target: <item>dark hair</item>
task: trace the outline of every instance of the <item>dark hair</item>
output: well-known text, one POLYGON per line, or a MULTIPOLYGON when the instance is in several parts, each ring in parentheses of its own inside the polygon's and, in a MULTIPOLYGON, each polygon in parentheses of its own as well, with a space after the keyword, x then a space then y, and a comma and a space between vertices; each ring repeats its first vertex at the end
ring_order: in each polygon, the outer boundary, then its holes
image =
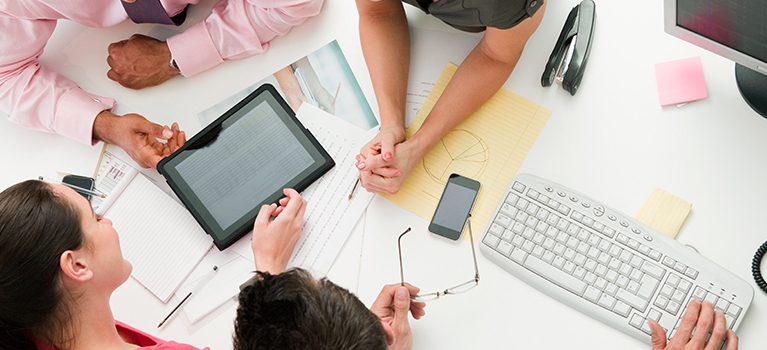
POLYGON ((49 343, 60 344, 64 339, 63 331, 69 324, 69 313, 66 308, 67 292, 60 287, 60 256, 65 251, 78 249, 84 245, 84 237, 81 227, 80 216, 75 206, 65 197, 56 193, 51 186, 40 181, 30 180, 14 185, 0 193, 0 349, 35 349, 31 335, 49 343))
POLYGON ((234 350, 275 349, 388 349, 386 336, 379 319, 355 296, 347 290, 334 284, 326 279, 315 280, 307 271, 296 268, 278 275, 258 272, 254 282, 239 293, 239 304, 235 325, 234 350))

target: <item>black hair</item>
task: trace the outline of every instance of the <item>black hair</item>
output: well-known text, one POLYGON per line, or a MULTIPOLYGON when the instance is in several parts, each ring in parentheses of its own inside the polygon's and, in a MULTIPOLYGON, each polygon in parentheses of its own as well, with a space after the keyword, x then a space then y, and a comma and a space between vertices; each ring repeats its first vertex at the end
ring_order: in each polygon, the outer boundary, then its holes
POLYGON ((349 291, 332 283, 326 279, 315 280, 307 271, 296 268, 278 275, 258 272, 252 284, 242 289, 239 296, 239 303, 235 325, 234 350, 277 349, 328 349, 363 349, 388 349, 386 335, 378 317, 365 307, 363 303, 349 291))
POLYGON ((85 240, 77 208, 64 196, 55 192, 51 186, 40 181, 30 180, 12 186, 0 193, 0 349, 34 349, 36 345, 30 340, 31 335, 51 344, 61 344, 67 340, 63 330, 68 329, 70 318, 67 308, 68 292, 62 289, 60 281, 60 257, 64 251, 81 249, 85 240))

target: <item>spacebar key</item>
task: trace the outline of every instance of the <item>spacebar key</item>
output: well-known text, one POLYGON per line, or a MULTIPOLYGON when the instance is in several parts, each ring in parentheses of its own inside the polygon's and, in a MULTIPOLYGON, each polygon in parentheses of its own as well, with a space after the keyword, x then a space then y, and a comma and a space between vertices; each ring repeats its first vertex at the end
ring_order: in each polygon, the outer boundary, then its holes
POLYGON ((583 282, 577 279, 531 255, 525 261, 524 266, 537 274, 554 283, 569 290, 579 296, 582 295, 587 285, 583 282))

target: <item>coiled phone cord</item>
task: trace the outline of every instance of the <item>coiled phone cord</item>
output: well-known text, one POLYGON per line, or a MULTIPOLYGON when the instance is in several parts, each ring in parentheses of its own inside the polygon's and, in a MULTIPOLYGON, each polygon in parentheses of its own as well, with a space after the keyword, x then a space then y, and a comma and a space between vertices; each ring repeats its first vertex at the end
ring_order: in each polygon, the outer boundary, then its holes
POLYGON ((761 272, 761 265, 762 259, 767 251, 767 241, 763 244, 762 244, 755 254, 752 261, 752 274, 755 281, 758 286, 767 294, 767 283, 764 278, 761 272))

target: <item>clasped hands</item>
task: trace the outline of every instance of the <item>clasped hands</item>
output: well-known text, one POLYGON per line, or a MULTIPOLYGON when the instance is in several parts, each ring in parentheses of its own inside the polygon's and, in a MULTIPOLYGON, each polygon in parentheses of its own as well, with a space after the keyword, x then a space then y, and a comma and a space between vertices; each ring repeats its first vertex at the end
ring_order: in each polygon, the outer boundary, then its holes
POLYGON ((381 127, 379 132, 374 138, 361 148, 360 153, 356 157, 356 166, 359 171, 360 184, 369 192, 396 194, 406 178, 421 159, 417 146, 417 141, 413 139, 405 140, 405 131, 401 126, 381 127))

